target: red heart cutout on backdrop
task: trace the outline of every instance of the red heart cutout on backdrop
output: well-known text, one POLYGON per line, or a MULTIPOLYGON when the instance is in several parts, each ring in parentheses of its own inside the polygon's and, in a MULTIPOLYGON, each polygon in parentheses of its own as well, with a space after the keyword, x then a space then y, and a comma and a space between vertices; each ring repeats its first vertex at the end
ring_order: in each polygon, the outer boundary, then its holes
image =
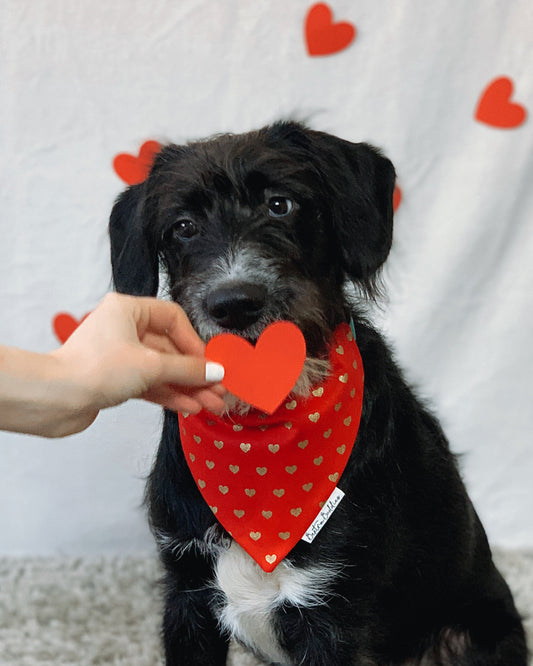
POLYGON ((334 23, 332 11, 328 5, 324 3, 317 3, 311 7, 307 15, 305 23, 305 35, 308 52, 310 56, 322 56, 334 54, 348 47, 355 38, 356 34, 356 29, 354 25, 345 21, 334 23))
POLYGON ((514 88, 513 81, 507 77, 500 77, 491 82, 485 89, 480 98, 475 114, 476 120, 497 128, 515 128, 521 125, 525 121, 527 113, 525 108, 520 104, 511 101, 514 88))
POLYGON ((403 194, 401 188, 397 185, 396 184, 393 194, 393 210, 395 213, 398 209, 401 203, 403 194))
POLYGON ((273 413, 293 388, 302 370, 306 355, 306 346, 304 337, 299 328, 290 322, 283 321, 270 324, 260 336, 255 346, 239 336, 231 334, 222 334, 214 337, 207 343, 205 354, 207 359, 220 363, 225 367, 225 375, 222 384, 238 398, 267 413, 273 413))
POLYGON ((122 153, 116 156, 113 161, 113 166, 116 173, 123 181, 129 185, 134 185, 143 182, 147 177, 149 173, 156 155, 161 149, 161 144, 156 141, 151 140, 143 143, 137 156, 126 153, 122 153))
POLYGON ((54 332, 59 341, 63 344, 80 324, 88 317, 90 312, 83 316, 81 320, 76 320, 70 313, 58 313, 53 319, 52 323, 54 332))

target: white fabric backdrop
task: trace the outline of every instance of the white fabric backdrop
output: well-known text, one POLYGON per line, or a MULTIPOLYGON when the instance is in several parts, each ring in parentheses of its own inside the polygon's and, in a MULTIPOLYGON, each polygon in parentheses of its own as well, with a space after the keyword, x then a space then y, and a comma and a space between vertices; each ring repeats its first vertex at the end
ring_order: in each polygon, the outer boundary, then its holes
MULTIPOLYGON (((532 125, 533 85, 531 73, 533 10, 530 0, 432 0, 330 0, 336 21, 348 21, 357 29, 355 40, 336 54, 311 57, 307 50, 303 26, 313 1, 161 0, 81 0, 3 0, 0 24, 0 216, 1 342, 43 352, 57 346, 51 320, 62 310, 79 320, 111 287, 106 222, 113 200, 124 185, 111 166, 117 153, 135 153, 146 139, 181 141, 223 131, 245 131, 282 117, 306 118, 316 128, 353 140, 368 140, 383 148, 397 167, 403 199, 396 215, 395 245, 385 275, 390 301, 379 315, 401 363, 443 419, 454 451, 461 453, 465 479, 493 543, 509 547, 533 545, 532 357, 531 352, 533 249, 532 125), (508 77, 514 84, 513 100, 526 114, 509 129, 474 119, 482 91, 498 77, 508 77)), ((0 554, 78 553, 151 550, 141 506, 143 482, 155 449, 161 420, 158 408, 132 402, 104 414, 83 434, 55 442, 0 432, 0 554)), ((496 121, 507 112, 522 114, 503 98, 494 102, 496 121)))

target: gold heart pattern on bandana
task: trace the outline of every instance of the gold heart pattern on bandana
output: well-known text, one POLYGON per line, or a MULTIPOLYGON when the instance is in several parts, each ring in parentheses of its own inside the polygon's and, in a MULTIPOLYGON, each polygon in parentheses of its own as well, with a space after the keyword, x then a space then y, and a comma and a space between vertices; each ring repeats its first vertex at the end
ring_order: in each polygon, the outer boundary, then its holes
POLYGON ((335 331, 329 352, 330 374, 320 386, 314 387, 309 397, 304 398, 289 396, 271 416, 255 410, 242 417, 233 413, 219 417, 203 410, 199 415, 179 416, 182 447, 191 472, 202 495, 220 523, 266 572, 273 571, 307 531, 334 490, 343 472, 355 441, 360 421, 363 394, 364 374, 361 357, 349 324, 341 324, 335 331))

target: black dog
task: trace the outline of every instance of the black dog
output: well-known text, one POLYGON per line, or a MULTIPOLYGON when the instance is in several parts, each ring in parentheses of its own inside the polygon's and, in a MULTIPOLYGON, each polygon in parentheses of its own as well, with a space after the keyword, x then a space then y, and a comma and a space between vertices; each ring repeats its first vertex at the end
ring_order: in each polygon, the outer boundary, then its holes
POLYGON ((363 302, 377 295, 377 273, 389 253, 392 237, 392 195, 396 177, 391 163, 368 144, 353 144, 287 121, 245 135, 225 135, 183 146, 169 145, 160 152, 146 181, 122 193, 112 212, 110 226, 114 282, 119 291, 139 295, 156 295, 160 267, 164 268, 171 297, 183 306, 203 339, 224 331, 236 332, 254 342, 271 321, 291 320, 304 332, 309 357, 295 392, 304 396, 327 372, 327 346, 338 324, 352 320, 366 373, 361 423, 354 448, 339 484, 346 496, 311 545, 301 540, 272 573, 265 573, 230 537, 202 498, 182 452, 177 415, 167 412, 160 447, 146 490, 151 523, 166 571, 164 637, 167 665, 225 665, 229 639, 233 635, 268 663, 340 666, 526 666, 527 652, 523 628, 508 588, 493 563, 484 530, 467 495, 441 427, 406 384, 380 334, 365 320, 363 302), (348 296, 348 282, 355 284, 357 296, 348 296))

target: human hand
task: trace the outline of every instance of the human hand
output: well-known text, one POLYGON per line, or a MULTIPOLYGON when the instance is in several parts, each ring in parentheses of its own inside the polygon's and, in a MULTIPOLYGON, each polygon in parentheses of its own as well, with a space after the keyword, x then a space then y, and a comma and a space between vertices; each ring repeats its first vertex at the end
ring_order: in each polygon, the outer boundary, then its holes
POLYGON ((119 404, 130 398, 140 398, 157 403, 171 410, 196 413, 203 408, 220 413, 224 408, 224 388, 211 382, 223 379, 218 364, 205 363, 204 344, 194 330, 185 313, 177 304, 150 298, 146 298, 110 293, 74 332, 62 347, 51 353, 70 380, 79 383, 86 392, 85 399, 86 406, 80 416, 87 425, 93 421, 100 409, 119 404))

